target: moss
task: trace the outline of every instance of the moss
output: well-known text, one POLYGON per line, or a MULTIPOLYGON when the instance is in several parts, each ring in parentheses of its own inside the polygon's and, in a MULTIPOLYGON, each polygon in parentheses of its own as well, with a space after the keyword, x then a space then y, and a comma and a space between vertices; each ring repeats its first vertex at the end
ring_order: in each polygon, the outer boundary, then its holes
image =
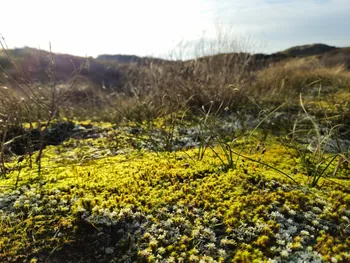
MULTIPOLYGON (((221 163, 216 154, 209 150, 201 161, 197 161, 197 149, 175 152, 153 152, 142 149, 134 149, 128 141, 127 131, 114 131, 112 136, 96 139, 70 140, 59 146, 49 146, 44 152, 41 165, 42 169, 39 175, 36 162, 30 167, 30 160, 27 156, 20 165, 14 162, 6 164, 19 170, 13 170, 0 180, 0 186, 3 190, 0 196, 0 258, 11 262, 36 260, 40 263, 48 258, 70 260, 77 258, 84 260, 127 262, 150 262, 182 258, 184 263, 215 260, 219 262, 257 262, 271 259, 280 260, 282 256, 294 261, 292 250, 310 257, 316 250, 328 262, 332 257, 345 260, 350 243, 348 235, 349 195, 346 190, 350 185, 348 180, 332 179, 341 185, 326 182, 320 190, 307 187, 308 177, 300 173, 293 174, 293 179, 300 184, 293 183, 290 179, 263 165, 238 158, 238 168, 223 172, 220 168, 221 163), (124 150, 123 154, 104 152, 111 147, 124 150), (114 139, 120 140, 118 146, 114 139)), ((264 154, 237 146, 245 155, 272 165, 289 173, 301 164, 294 161, 295 152, 282 146, 275 138, 267 139, 264 154)), ((223 155, 222 149, 215 147, 217 154, 223 155)), ((250 145, 257 145, 254 138, 250 145)))

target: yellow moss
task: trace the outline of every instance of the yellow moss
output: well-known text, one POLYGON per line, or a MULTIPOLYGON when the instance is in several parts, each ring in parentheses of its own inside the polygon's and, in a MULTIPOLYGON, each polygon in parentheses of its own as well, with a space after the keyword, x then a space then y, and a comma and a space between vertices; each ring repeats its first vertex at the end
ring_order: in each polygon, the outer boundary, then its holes
POLYGON ((264 247, 268 244, 269 238, 269 237, 265 235, 260 236, 257 240, 256 243, 259 247, 260 246, 264 247))
MULTIPOLYGON (((277 217, 267 217, 277 206, 286 217, 294 213, 303 213, 314 207, 316 199, 323 199, 332 206, 328 212, 324 214, 324 220, 332 220, 338 222, 337 215, 348 208, 350 200, 343 187, 332 184, 325 186, 322 190, 305 188, 307 177, 302 174, 294 174, 292 178, 302 186, 295 186, 290 179, 262 165, 245 161, 243 166, 249 171, 246 175, 241 168, 224 172, 219 168, 221 164, 215 153, 209 151, 201 161, 196 160, 197 149, 184 151, 182 158, 176 158, 174 153, 156 153, 131 150, 127 153, 113 156, 101 156, 95 159, 89 159, 91 147, 104 148, 114 144, 104 139, 94 140, 88 139, 79 141, 81 147, 72 150, 75 142, 69 141, 62 145, 48 147, 44 150, 41 174, 38 173, 38 166, 35 162, 29 167, 30 160, 26 157, 22 164, 21 172, 12 171, 0 180, 0 186, 6 194, 10 194, 18 178, 17 188, 27 187, 36 189, 25 194, 26 199, 36 198, 42 202, 38 208, 38 215, 25 214, 27 220, 21 220, 23 225, 2 221, 0 233, 0 248, 5 249, 13 256, 29 247, 25 244, 33 242, 29 233, 42 237, 41 242, 47 245, 37 245, 42 250, 71 242, 85 213, 102 216, 106 211, 119 213, 124 208, 138 209, 146 215, 154 215, 159 208, 177 205, 186 211, 181 216, 171 215, 172 222, 180 225, 191 217, 188 206, 210 213, 220 218, 220 222, 212 221, 214 216, 198 216, 196 223, 220 228, 221 235, 233 235, 243 221, 252 225, 263 223, 262 230, 247 244, 235 241, 226 241, 226 245, 231 251, 230 259, 234 262, 252 262, 266 259, 263 252, 275 243, 274 235, 284 228, 277 217), (59 236, 58 231, 66 231, 67 235, 49 241, 49 237, 59 236), (18 237, 12 234, 17 233, 18 237)), ((289 172, 295 165, 292 160, 293 154, 272 139, 264 155, 258 152, 244 152, 248 156, 263 161, 289 172)), ((340 245, 341 237, 333 237, 322 231, 317 237, 317 244, 313 247, 327 258, 332 252, 340 255, 349 247, 349 243, 340 245)), ((176 244, 164 246, 168 255, 186 252, 190 255, 199 255, 199 251, 193 248, 202 244, 194 237, 182 234, 176 244)), ((150 233, 145 233, 141 239, 149 247, 149 251, 154 251, 160 247, 159 241, 153 243, 150 233)), ((31 211, 31 205, 19 202, 14 205, 17 213, 31 211)), ((302 248, 302 240, 300 236, 295 236, 291 248, 297 250, 302 248)), ((221 156, 225 155, 220 147, 215 147, 216 152, 221 156)), ((335 180, 348 187, 350 183, 345 180, 335 180)), ((18 167, 18 163, 11 163, 12 167, 18 167)), ((146 256, 150 260, 155 260, 150 256, 146 256)), ((33 160, 38 156, 35 152, 33 160)), ((153 221, 159 223, 159 218, 153 221)), ((224 261, 219 256, 218 261, 224 261)), ((241 158, 238 163, 243 164, 241 158)))

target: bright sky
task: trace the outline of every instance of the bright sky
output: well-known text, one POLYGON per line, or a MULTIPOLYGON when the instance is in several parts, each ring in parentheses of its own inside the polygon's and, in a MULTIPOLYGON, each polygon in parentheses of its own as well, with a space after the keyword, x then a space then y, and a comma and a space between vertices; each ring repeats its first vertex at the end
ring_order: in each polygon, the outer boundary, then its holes
POLYGON ((323 43, 339 46, 350 46, 350 0, 172 0, 84 0, 1 0, 0 32, 6 40, 9 47, 18 47, 29 46, 48 50, 50 41, 54 52, 93 56, 100 54, 125 54, 165 56, 180 43, 194 43, 201 38, 210 39, 217 39, 218 32, 223 32, 229 35, 231 39, 240 42, 248 51, 269 52, 275 52, 296 45, 315 43, 323 43))

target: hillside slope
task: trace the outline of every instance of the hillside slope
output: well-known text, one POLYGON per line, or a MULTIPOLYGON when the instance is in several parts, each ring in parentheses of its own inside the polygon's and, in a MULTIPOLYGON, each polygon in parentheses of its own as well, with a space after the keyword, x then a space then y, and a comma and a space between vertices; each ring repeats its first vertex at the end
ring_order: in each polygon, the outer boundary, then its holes
MULTIPOLYGON (((238 66, 247 68, 254 71, 265 67, 270 64, 302 57, 314 57, 323 64, 327 66, 343 65, 350 70, 350 48, 338 48, 322 44, 314 44, 312 45, 296 46, 283 51, 268 55, 269 54, 230 53, 204 57, 185 61, 171 61, 162 59, 147 57, 140 57, 132 55, 101 55, 96 58, 89 57, 87 58, 65 54, 52 53, 42 50, 27 47, 8 50, 20 70, 24 74, 20 74, 10 61, 4 50, 0 51, 0 67, 19 82, 27 81, 31 83, 40 83, 44 84, 49 82, 54 78, 56 82, 61 83, 68 82, 81 66, 82 68, 79 74, 95 85, 101 87, 111 88, 114 90, 122 89, 125 84, 130 81, 130 75, 133 78, 142 78, 142 67, 148 68, 152 65, 163 65, 169 67, 182 68, 182 71, 191 71, 200 66, 200 64, 207 65, 214 69, 218 69, 225 67, 233 69, 238 66)), ((0 74, 0 84, 11 86, 11 81, 4 74, 0 74)))

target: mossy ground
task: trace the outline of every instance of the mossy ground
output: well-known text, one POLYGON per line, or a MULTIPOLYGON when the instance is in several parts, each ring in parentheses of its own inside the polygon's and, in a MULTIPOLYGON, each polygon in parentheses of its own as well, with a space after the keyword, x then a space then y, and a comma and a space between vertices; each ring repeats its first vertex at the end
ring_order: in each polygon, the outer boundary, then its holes
MULTIPOLYGON (((31 167, 29 157, 19 164, 14 160, 6 164, 14 169, 0 179, 0 262, 324 262, 350 262, 350 209, 349 180, 333 178, 320 179, 320 188, 309 188, 308 183, 309 179, 295 151, 284 146, 273 136, 263 142, 263 152, 256 137, 246 142, 240 139, 233 147, 247 156, 275 167, 290 175, 297 183, 264 165, 241 158, 235 159, 235 169, 224 170, 218 156, 208 148, 203 159, 198 160, 198 148, 168 152, 153 152, 137 146, 142 137, 135 138, 124 129, 112 130, 113 125, 101 124, 110 130, 105 137, 94 139, 71 139, 58 146, 50 146, 44 149, 40 175, 33 155, 31 167)), ((212 147, 222 158, 225 154, 219 146, 212 147)), ((346 178, 350 171, 345 169, 339 172, 346 178)), ((330 170, 335 169, 332 163, 330 170)))

